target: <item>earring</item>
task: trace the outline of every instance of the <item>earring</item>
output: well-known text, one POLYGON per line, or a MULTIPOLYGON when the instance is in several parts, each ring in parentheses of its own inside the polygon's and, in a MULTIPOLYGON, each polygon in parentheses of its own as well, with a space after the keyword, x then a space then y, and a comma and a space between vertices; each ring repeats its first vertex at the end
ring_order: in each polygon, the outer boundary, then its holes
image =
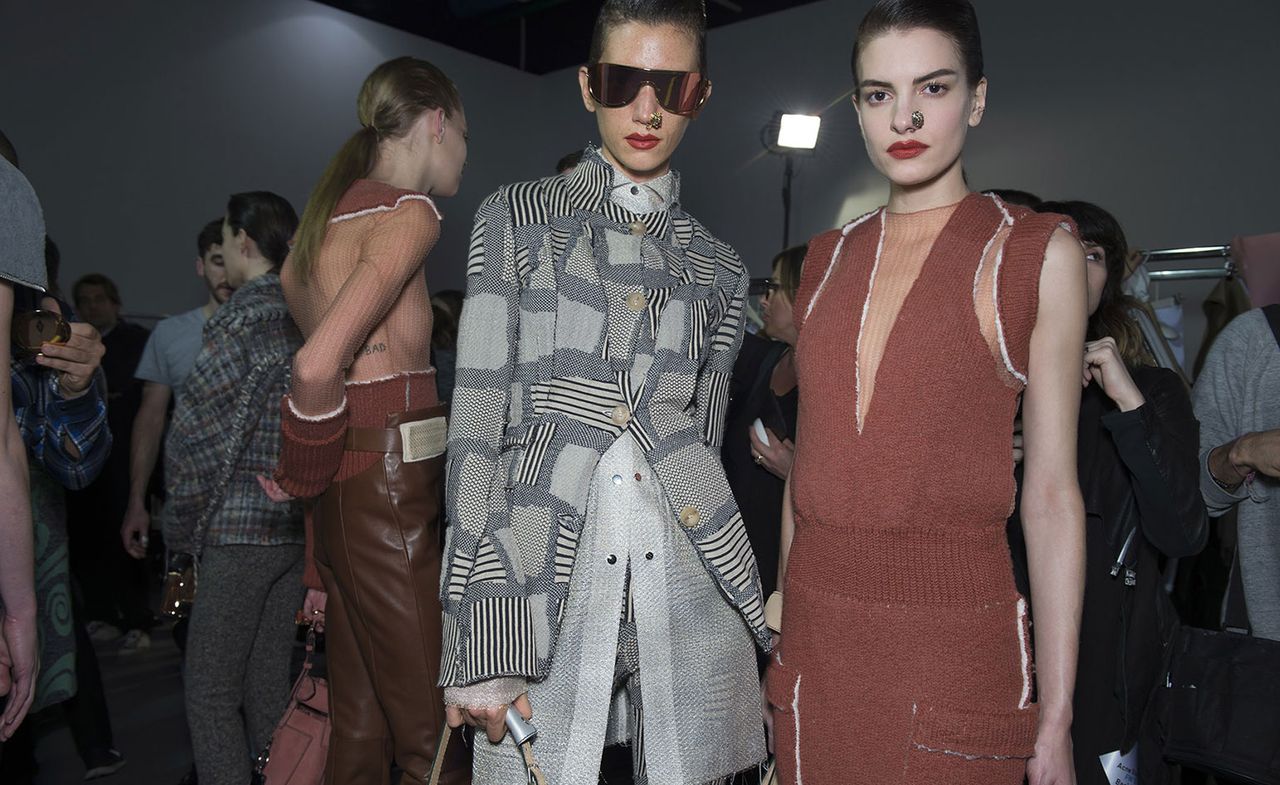
POLYGON ((655 111, 645 124, 649 127, 655 130, 660 129, 663 123, 663 116, 661 111, 655 111))
POLYGON ((918 110, 912 112, 911 117, 911 123, 913 127, 918 130, 923 128, 925 119, 923 113, 918 110))

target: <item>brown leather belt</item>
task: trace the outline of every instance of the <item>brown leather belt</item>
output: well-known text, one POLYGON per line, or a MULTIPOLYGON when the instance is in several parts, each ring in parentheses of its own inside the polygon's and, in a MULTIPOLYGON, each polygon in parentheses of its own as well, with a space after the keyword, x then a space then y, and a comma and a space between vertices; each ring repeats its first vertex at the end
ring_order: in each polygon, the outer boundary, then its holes
POLYGON ((400 453, 404 450, 400 429, 389 429, 349 427, 346 434, 345 449, 354 451, 384 453, 400 453))

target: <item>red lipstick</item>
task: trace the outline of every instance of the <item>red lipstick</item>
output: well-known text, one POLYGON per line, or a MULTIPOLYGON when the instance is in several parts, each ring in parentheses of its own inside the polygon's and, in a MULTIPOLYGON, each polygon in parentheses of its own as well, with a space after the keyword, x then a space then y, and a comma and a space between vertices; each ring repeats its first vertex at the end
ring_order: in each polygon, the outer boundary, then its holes
POLYGON ((661 140, 659 137, 647 134, 637 134, 630 135, 625 138, 629 145, 638 150, 650 150, 657 146, 661 140))
POLYGON ((887 149, 888 154, 895 158, 900 160, 913 158, 920 155, 930 147, 928 145, 917 141, 901 141, 890 145, 887 149))

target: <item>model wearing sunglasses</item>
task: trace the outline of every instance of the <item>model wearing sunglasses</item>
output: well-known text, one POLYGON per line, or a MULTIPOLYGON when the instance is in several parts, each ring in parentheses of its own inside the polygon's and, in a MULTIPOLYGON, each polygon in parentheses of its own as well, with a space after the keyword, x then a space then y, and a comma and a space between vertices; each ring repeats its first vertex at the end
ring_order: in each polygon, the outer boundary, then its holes
POLYGON ((711 82, 696 71, 673 71, 639 68, 617 64, 600 62, 588 67, 588 89, 591 95, 600 105, 611 108, 619 108, 631 104, 645 85, 653 88, 658 102, 665 110, 678 115, 695 117, 710 93, 711 82))

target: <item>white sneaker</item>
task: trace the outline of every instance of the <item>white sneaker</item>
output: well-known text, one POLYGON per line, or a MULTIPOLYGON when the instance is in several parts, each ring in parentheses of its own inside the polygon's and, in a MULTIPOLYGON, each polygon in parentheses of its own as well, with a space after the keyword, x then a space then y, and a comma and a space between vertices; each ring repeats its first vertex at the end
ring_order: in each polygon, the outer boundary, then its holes
POLYGON ((139 629, 135 629, 127 632, 123 637, 119 651, 122 654, 129 654, 136 653, 147 650, 151 647, 151 639, 148 633, 139 629))
POLYGON ((110 642, 121 638, 122 634, 121 630, 117 627, 111 624, 97 620, 89 622, 86 626, 86 630, 91 640, 97 642, 110 642))

